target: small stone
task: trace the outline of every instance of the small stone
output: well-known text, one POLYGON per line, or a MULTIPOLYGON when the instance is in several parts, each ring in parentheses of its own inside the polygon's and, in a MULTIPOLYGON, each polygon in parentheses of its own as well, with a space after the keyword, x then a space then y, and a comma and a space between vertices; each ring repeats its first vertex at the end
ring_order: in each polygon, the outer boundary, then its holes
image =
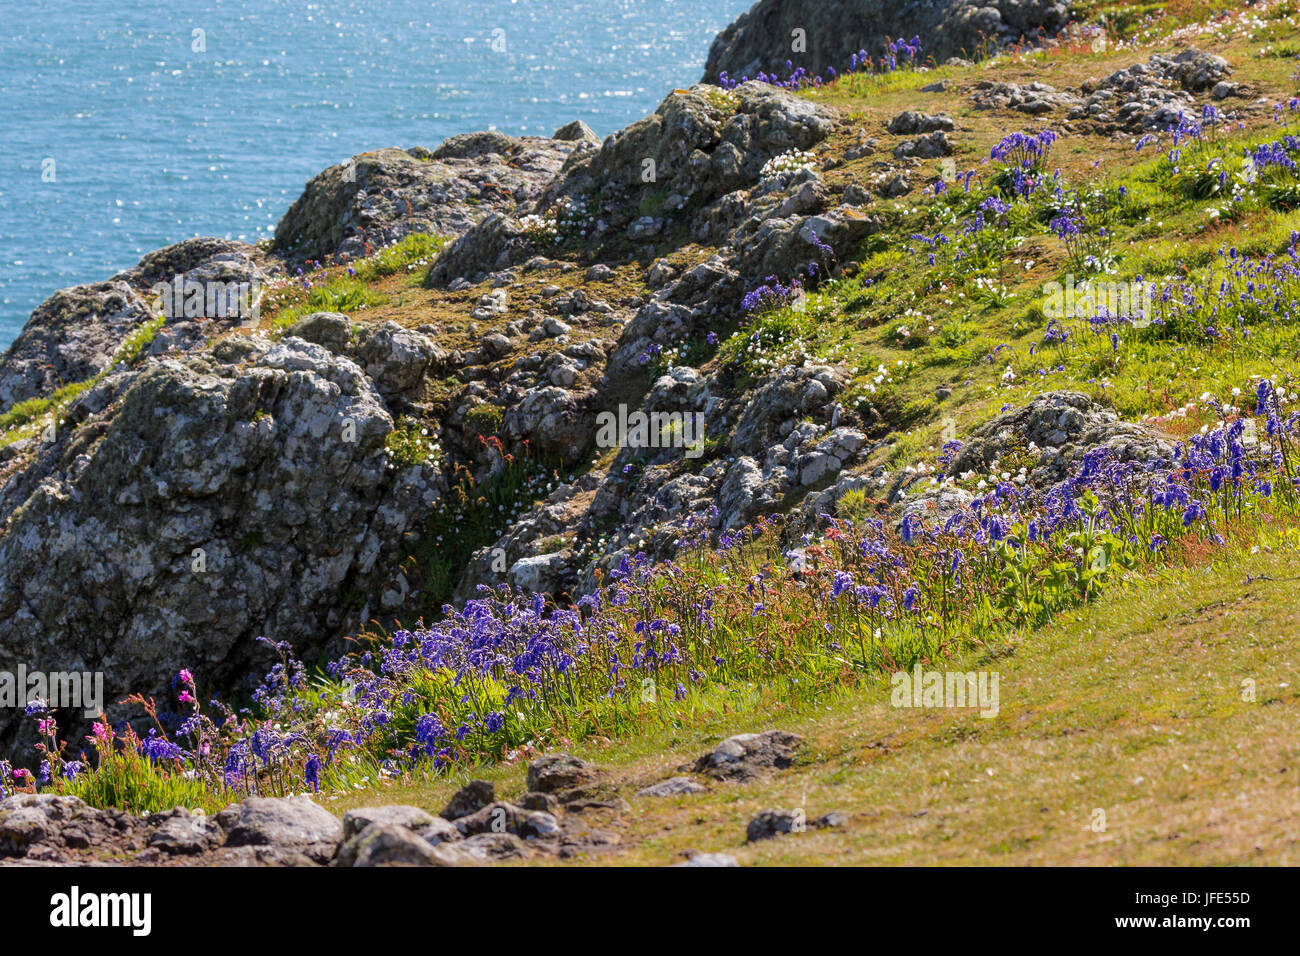
POLYGON ((801 819, 793 810, 769 809, 761 812, 749 822, 746 833, 746 842, 751 843, 794 832, 801 828, 801 819))
POLYGON ((454 794, 440 815, 444 819, 453 821, 476 812, 495 802, 495 790, 493 782, 475 779, 462 787, 454 794))
POLYGON ((405 805, 389 805, 354 809, 345 813, 343 820, 343 839, 347 840, 374 824, 382 824, 398 826, 414 831, 433 823, 435 818, 426 811, 418 807, 405 805))
POLYGON ((552 794, 537 792, 527 792, 519 799, 518 804, 523 809, 545 812, 555 814, 559 809, 559 802, 552 794))
POLYGON ((802 738, 793 733, 777 730, 770 730, 759 734, 742 734, 726 739, 712 751, 699 757, 694 767, 695 771, 717 779, 749 779, 771 769, 784 769, 793 763, 795 749, 802 745, 802 738))

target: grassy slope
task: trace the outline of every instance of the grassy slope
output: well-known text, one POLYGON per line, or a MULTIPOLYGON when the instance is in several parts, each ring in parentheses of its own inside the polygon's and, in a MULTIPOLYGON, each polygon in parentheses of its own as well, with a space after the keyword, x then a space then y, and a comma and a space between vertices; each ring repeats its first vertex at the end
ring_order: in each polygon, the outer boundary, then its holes
MULTIPOLYGON (((1002 713, 988 721, 968 711, 905 710, 889 707, 888 687, 842 694, 811 709, 766 702, 743 714, 683 721, 690 730, 650 731, 641 740, 577 743, 571 749, 611 770, 623 785, 632 810, 593 821, 621 832, 626 848, 606 860, 636 863, 669 863, 694 850, 734 852, 743 863, 1296 863, 1300 858, 1295 725, 1299 602, 1294 585, 1295 545, 1279 544, 1272 553, 1224 553, 1207 566, 1177 570, 1132 585, 1040 631, 1013 635, 993 659, 967 662, 1001 673, 1002 713), (800 765, 765 782, 714 786, 709 794, 663 800, 634 798, 636 788, 670 774, 726 735, 769 726, 795 729, 809 740, 800 765), (767 807, 803 807, 809 819, 838 808, 852 815, 847 828, 743 846, 747 820, 767 807), (1242 680, 1256 681, 1256 702, 1242 700, 1242 680), (1105 832, 1092 829, 1096 808, 1106 812, 1105 832)), ((1187 376, 1183 349, 1158 345, 1112 369, 1109 393, 1090 380, 1090 356, 1065 355, 1066 373, 1006 390, 994 386, 1001 367, 967 358, 1008 341, 1019 364, 1041 336, 1042 321, 1025 315, 1044 283, 1067 270, 1054 239, 1039 234, 1017 250, 1001 278, 1016 295, 990 304, 946 306, 884 251, 876 274, 889 291, 864 309, 850 307, 860 285, 833 291, 807 328, 808 353, 842 358, 864 370, 909 359, 919 366, 900 386, 905 400, 923 404, 915 427, 892 433, 882 457, 898 466, 930 455, 945 419, 956 419, 959 434, 1007 401, 1021 401, 1044 388, 1079 387, 1137 417, 1167 412, 1207 388, 1220 393, 1243 375, 1221 356, 1204 356, 1197 375, 1187 376), (889 338, 903 302, 943 323, 952 316, 967 322, 970 340, 940 359, 934 342, 903 350, 889 338), (941 408, 927 403, 932 388, 954 385, 954 397, 941 408)), ((1007 129, 1050 125, 1064 133, 1052 160, 1073 184, 1139 183, 1152 154, 1134 156, 1131 137, 1106 138, 1068 131, 1056 115, 1043 122, 1012 113, 973 111, 964 95, 921 102, 915 88, 939 74, 894 78, 852 94, 833 90, 824 98, 882 143, 874 157, 838 167, 826 180, 866 181, 871 165, 895 145, 882 124, 903 108, 949 108, 959 118, 957 169, 973 167, 1007 129)), ((1234 244, 1260 252, 1281 247, 1297 216, 1262 210, 1232 224, 1207 224, 1201 205, 1157 196, 1148 220, 1127 225, 1118 239, 1120 275, 1170 271, 1184 258, 1195 266, 1220 246, 1234 244)), ((1108 54, 1077 53, 942 71, 967 88, 977 80, 1044 81, 1063 89, 1145 58, 1162 45, 1108 54)), ((1225 31, 1222 42, 1201 37, 1196 45, 1224 53, 1236 66, 1235 77, 1272 99, 1290 96, 1292 63, 1259 53, 1255 40, 1225 31)), ((395 785, 383 797, 439 809, 463 778, 395 785)), ((522 766, 477 769, 508 796, 523 790, 522 766)), ((917 191, 891 205, 902 213, 895 234, 906 235, 922 199, 917 191)), ((1268 128, 1268 107, 1241 111, 1248 130, 1268 128)), ((374 801, 373 792, 327 802, 337 810, 374 801)), ((856 137, 845 131, 823 151, 837 154, 856 137)), ((934 176, 913 174, 914 186, 934 176)))
MULTIPOLYGON (((632 808, 621 814, 590 813, 593 823, 621 833, 624 850, 588 862, 656 864, 676 861, 692 850, 734 853, 743 864, 1169 864, 1300 863, 1300 742, 1294 733, 1300 713, 1300 604, 1294 545, 1183 571, 1134 585, 1042 630, 1016 636, 998 659, 969 662, 1001 674, 1001 711, 991 720, 966 711, 891 708, 888 687, 845 695, 801 712, 768 707, 678 733, 652 733, 639 740, 580 744, 571 749, 615 773, 632 808), (771 725, 794 730, 808 739, 799 765, 762 782, 714 785, 708 794, 666 799, 636 798, 635 788, 672 774, 722 737, 771 725), (743 834, 750 817, 768 807, 803 807, 810 819, 837 808, 851 814, 847 828, 789 836, 746 847, 743 834), (1255 680, 1256 701, 1242 701, 1242 680, 1255 680), (1091 829, 1095 808, 1106 811, 1106 832, 1091 829)), ((382 799, 440 809, 463 777, 387 787, 382 799)), ((509 797, 523 790, 523 765, 477 770, 509 797)), ((376 802, 374 792, 324 801, 335 811, 376 802)))
MULTIPOLYGON (((607 861, 669 863, 689 849, 734 852, 743 863, 1300 863, 1296 727, 1299 600, 1293 543, 1132 584, 1040 631, 1010 635, 992 660, 966 662, 1001 673, 1001 714, 989 721, 968 712, 901 710, 889 707, 888 686, 843 693, 800 710, 768 699, 731 716, 684 717, 678 730, 649 730, 635 740, 575 742, 569 749, 609 769, 623 785, 632 810, 592 822, 621 832, 626 847, 607 861), (800 765, 765 782, 715 786, 709 794, 655 801, 632 796, 638 787, 663 777, 729 734, 773 726, 796 730, 809 740, 800 765), (746 822, 762 808, 799 806, 812 818, 834 809, 851 814, 847 828, 742 846, 746 822), (1257 702, 1240 699, 1244 678, 1257 681, 1257 702), (1105 833, 1090 828, 1097 807, 1108 814, 1105 833)), ((1163 414, 1208 389, 1219 395, 1254 371, 1282 377, 1295 370, 1293 347, 1281 358, 1260 353, 1242 368, 1230 356, 1202 353, 1189 374, 1184 348, 1173 342, 1129 346, 1112 362, 1105 343, 1027 354, 1042 337, 1043 320, 1028 313, 1046 283, 1068 270, 1059 242, 1040 232, 1009 255, 999 280, 1015 295, 977 301, 962 287, 937 292, 898 242, 851 256, 876 283, 872 291, 850 279, 815 301, 796 352, 849 364, 857 384, 870 380, 879 364, 916 363, 897 383, 898 408, 910 408, 906 421, 888 421, 874 460, 900 466, 933 458, 949 420, 961 436, 999 408, 1051 388, 1079 388, 1115 405, 1128 418, 1163 414), (902 348, 893 332, 900 321, 931 334, 902 348), (1022 375, 1014 389, 998 388, 998 375, 1010 361, 1022 375), (1039 380, 1031 371, 1060 361, 1067 371, 1039 380), (1003 343, 1010 347, 992 364, 982 357, 1003 343), (938 331, 951 321, 962 325, 947 341, 938 331), (940 384, 953 390, 942 404, 932 394, 940 384), (1098 387, 1098 368, 1114 385, 1098 387)), ((1259 210, 1234 223, 1208 224, 1202 204, 1151 193, 1142 171, 1154 154, 1134 155, 1131 136, 1108 138, 1071 130, 1058 113, 1038 120, 1008 111, 975 111, 968 94, 979 79, 1049 83, 1064 90, 1172 47, 1160 44, 1103 54, 1075 51, 887 77, 816 94, 850 122, 818 151, 823 159, 841 155, 862 129, 880 141, 876 153, 825 172, 827 184, 865 183, 898 141, 883 125, 903 109, 949 110, 956 119, 957 170, 974 168, 1006 131, 1050 126, 1063 134, 1051 158, 1072 186, 1147 185, 1151 216, 1119 226, 1117 278, 1179 271, 1179 259, 1197 268, 1220 246, 1235 245, 1255 253, 1281 248, 1300 214, 1259 210), (959 84, 959 92, 923 95, 918 88, 942 76, 959 84)), ((472 348, 481 335, 535 308, 550 283, 624 306, 643 293, 644 260, 621 265, 612 281, 587 283, 580 262, 568 272, 530 276, 511 292, 510 312, 487 323, 468 317, 486 285, 452 293, 423 285, 424 250, 411 250, 413 262, 360 275, 360 298, 311 303, 292 286, 265 304, 268 331, 310 308, 346 306, 355 320, 435 327, 444 348, 472 348)), ((1276 23, 1268 40, 1229 31, 1194 43, 1227 56, 1253 96, 1228 102, 1251 131, 1271 128, 1271 109, 1252 105, 1256 96, 1283 101, 1295 92, 1292 60, 1259 53, 1267 41, 1294 42, 1295 27, 1276 23)), ((438 811, 465 776, 320 797, 333 810, 382 802, 409 802, 438 811)), ((914 173, 909 196, 872 205, 892 217, 891 238, 929 228, 923 187, 939 174, 933 160, 914 173)), ((510 797, 523 790, 523 764, 472 770, 510 797)), ((431 382, 424 398, 437 411, 454 403, 462 382, 431 382)), ((708 257, 709 250, 671 240, 659 251, 683 265, 708 257)), ((340 296, 357 293, 336 268, 340 296)), ((0 444, 34 425, 15 422, 0 444)), ((595 325, 574 336, 610 337, 595 325)))

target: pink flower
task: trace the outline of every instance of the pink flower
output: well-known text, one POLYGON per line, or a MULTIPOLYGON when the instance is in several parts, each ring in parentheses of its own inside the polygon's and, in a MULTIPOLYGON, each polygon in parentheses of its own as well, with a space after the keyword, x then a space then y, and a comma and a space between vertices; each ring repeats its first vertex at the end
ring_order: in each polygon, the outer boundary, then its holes
POLYGON ((178 696, 178 701, 183 704, 193 701, 194 699, 187 690, 183 690, 178 696))

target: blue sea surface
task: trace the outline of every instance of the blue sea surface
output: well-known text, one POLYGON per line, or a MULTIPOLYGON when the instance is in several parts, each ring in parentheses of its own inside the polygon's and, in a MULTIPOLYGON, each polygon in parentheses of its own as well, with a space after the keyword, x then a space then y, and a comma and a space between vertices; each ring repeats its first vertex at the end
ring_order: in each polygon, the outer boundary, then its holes
POLYGON ((387 146, 431 146, 456 133, 493 128, 512 134, 548 135, 572 119, 582 119, 603 136, 652 111, 670 90, 698 81, 710 42, 752 0, 325 0, 187 0, 183 3, 142 0, 39 2, 9 5, 0 44, 0 348, 8 346, 36 305, 57 288, 104 278, 136 263, 144 252, 199 234, 263 240, 312 175, 361 151, 387 146))

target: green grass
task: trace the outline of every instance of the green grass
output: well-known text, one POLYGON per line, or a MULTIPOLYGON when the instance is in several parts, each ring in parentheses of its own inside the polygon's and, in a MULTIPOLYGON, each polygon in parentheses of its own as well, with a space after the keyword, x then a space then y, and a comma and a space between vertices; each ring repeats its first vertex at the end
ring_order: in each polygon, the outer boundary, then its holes
POLYGON ((16 403, 0 416, 0 441, 0 445, 8 443, 19 436, 18 431, 46 416, 55 416, 73 400, 102 380, 108 372, 120 365, 133 363, 148 347, 165 322, 165 317, 161 315, 143 323, 128 336, 114 353, 105 371, 84 380, 63 385, 48 396, 39 396, 16 403))
POLYGON ((371 284, 361 279, 348 276, 338 276, 328 280, 325 284, 312 287, 300 296, 296 296, 293 303, 282 308, 271 319, 271 328, 278 330, 285 329, 304 316, 318 312, 337 312, 351 314, 386 302, 388 296, 372 288, 371 284))
MULTIPOLYGON (((413 233, 358 263, 354 268, 356 276, 360 281, 366 282, 404 272, 416 273, 419 268, 429 265, 447 243, 449 237, 422 233, 413 233)), ((415 277, 417 283, 423 280, 422 274, 415 277)))
MULTIPOLYGON (((510 795, 523 789, 521 764, 501 765, 502 750, 563 746, 610 768, 633 808, 608 820, 627 843, 621 862, 664 863, 692 848, 734 852, 746 863, 1042 863, 1297 862, 1293 787, 1278 768, 1294 765, 1299 601, 1294 589, 1297 541, 1288 519, 1266 508, 1237 518, 1222 549, 1198 534, 1165 560, 1147 560, 1142 540, 1172 527, 1134 529, 1139 546, 1089 533, 1075 539, 1081 561, 1017 544, 973 557, 989 575, 987 603, 942 609, 944 628, 887 629, 870 653, 842 639, 843 663, 828 658, 822 623, 842 638, 877 622, 846 620, 776 593, 774 621, 755 626, 745 586, 772 556, 769 542, 738 550, 733 564, 693 569, 730 612, 715 639, 731 663, 679 699, 606 700, 599 678, 523 706, 500 741, 470 741, 468 766, 380 783, 377 751, 335 766, 322 802, 335 809, 383 800, 439 808, 468 774, 497 780, 510 795), (724 735, 787 726, 810 739, 800 765, 769 780, 656 803, 632 798, 637 787, 671 773, 724 735), (1000 671, 1004 698, 998 718, 890 707, 889 668, 917 661, 1000 671), (768 805, 851 812, 849 827, 743 847, 744 823, 768 805), (1089 827, 1097 808, 1111 821, 1105 832, 1089 827), (1256 700, 1242 700, 1243 680, 1255 680, 1256 700), (759 643, 781 666, 751 653, 759 643)), ((1221 248, 1256 256, 1281 253, 1300 224, 1300 183, 1272 168, 1231 208, 1208 162, 1240 179, 1242 150, 1285 133, 1258 116, 1250 127, 1186 149, 1176 170, 1163 145, 1145 152, 1077 132, 1059 141, 1048 167, 1060 166, 1072 207, 1110 236, 1085 250, 1064 245, 1049 229, 1056 202, 1045 194, 1015 203, 998 235, 964 237, 960 226, 988 196, 1008 197, 1006 176, 985 167, 969 195, 958 187, 872 203, 883 230, 836 257, 857 271, 811 290, 799 308, 770 309, 723 329, 718 349, 688 342, 676 359, 715 370, 736 398, 788 363, 841 364, 851 377, 841 403, 880 444, 866 465, 896 469, 936 458, 946 428, 962 437, 1001 409, 1052 389, 1080 389, 1130 419, 1169 414, 1206 392, 1226 402, 1255 374, 1294 389, 1300 330, 1245 306, 1229 309, 1250 334, 1209 341, 1194 322, 1125 330, 1121 343, 1076 327, 1066 343, 1045 342, 1044 284, 1086 271, 1084 252, 1099 256, 1113 281, 1174 276, 1210 290, 1223 279, 1221 248), (912 235, 950 235, 932 267, 912 235)), ((519 457, 482 483, 454 472, 452 494, 413 543, 406 571, 414 592, 403 616, 433 618, 473 554, 544 493, 545 468, 519 457)), ((1149 55, 1139 48, 1115 54, 1060 50, 959 66, 850 77, 803 95, 846 111, 849 126, 880 132, 889 115, 918 105, 918 88, 939 79, 1042 78, 1063 88, 1149 55)), ((310 289, 290 288, 271 325, 280 329, 310 311, 360 312, 389 305, 399 274, 418 275, 443 245, 439 237, 412 236, 310 289)), ((420 715, 435 708, 451 722, 465 707, 500 706, 507 688, 493 677, 452 687, 445 671, 415 677, 392 730, 408 736, 420 715)), ((1176 4, 1104 5, 1115 36, 1160 35, 1228 5, 1191 0, 1176 4)), ((1007 128, 1007 116, 973 111, 944 97, 919 104, 955 110, 958 169, 975 167, 1007 128)), ((1288 64, 1239 39, 1227 52, 1242 80, 1283 101, 1293 87, 1288 64)), ((427 461, 427 440, 415 420, 403 420, 388 441, 396 463, 427 461)), ((147 772, 124 789, 113 775, 92 798, 153 805, 156 783, 147 772)), ((467 434, 488 438, 500 429, 500 408, 479 404, 467 417, 467 434)), ((60 395, 10 410, 8 429, 29 427, 63 400, 60 395)), ((861 490, 837 503, 840 516, 871 518, 879 505, 861 490)), ((1181 435, 1215 419, 1198 408, 1159 424, 1181 435)), ((839 184, 868 175, 868 160, 826 173, 839 184)), ((1289 51, 1295 29, 1274 18, 1269 41, 1289 51)), ((1036 462, 1026 445, 1003 458, 1005 470, 1036 462)), ((666 591, 651 598, 659 612, 690 601, 666 591)), ((1300 300, 1300 282, 1271 286, 1279 297, 1300 300)), ((950 582, 928 580, 926 598, 951 594, 950 582)), ((927 184, 938 172, 922 165, 912 179, 927 184)), ((568 546, 557 536, 543 550, 568 546)))
MULTIPOLYGON (((1166 571, 1128 585, 1042 629, 1010 633, 1004 649, 977 649, 947 666, 1000 672, 1000 711, 990 720, 968 710, 895 708, 887 682, 792 704, 756 691, 732 713, 706 712, 623 739, 577 742, 568 749, 608 770, 631 807, 622 813, 587 813, 591 825, 612 829, 623 843, 620 851, 576 862, 663 865, 697 851, 732 853, 743 865, 988 864, 1052 865, 1297 864, 1300 850, 1294 839, 1293 782, 1284 771, 1298 756, 1292 727, 1300 714, 1300 592, 1296 588, 1297 541, 1292 536, 1222 554, 1211 563, 1166 571), (728 735, 774 727, 796 731, 808 740, 794 768, 744 785, 713 783, 706 794, 661 799, 637 798, 636 789, 668 776, 728 735), (843 829, 791 835, 747 846, 743 840, 748 819, 767 807, 804 807, 809 818, 837 809, 851 817, 843 829), (1092 829, 1097 808, 1106 813, 1106 830, 1092 829), (1247 680, 1254 682, 1255 700, 1242 699, 1247 680)), ((411 803, 437 813, 457 787, 470 777, 491 779, 507 799, 524 791, 523 762, 395 782, 376 792, 322 796, 321 803, 337 812, 377 801, 411 803)))

